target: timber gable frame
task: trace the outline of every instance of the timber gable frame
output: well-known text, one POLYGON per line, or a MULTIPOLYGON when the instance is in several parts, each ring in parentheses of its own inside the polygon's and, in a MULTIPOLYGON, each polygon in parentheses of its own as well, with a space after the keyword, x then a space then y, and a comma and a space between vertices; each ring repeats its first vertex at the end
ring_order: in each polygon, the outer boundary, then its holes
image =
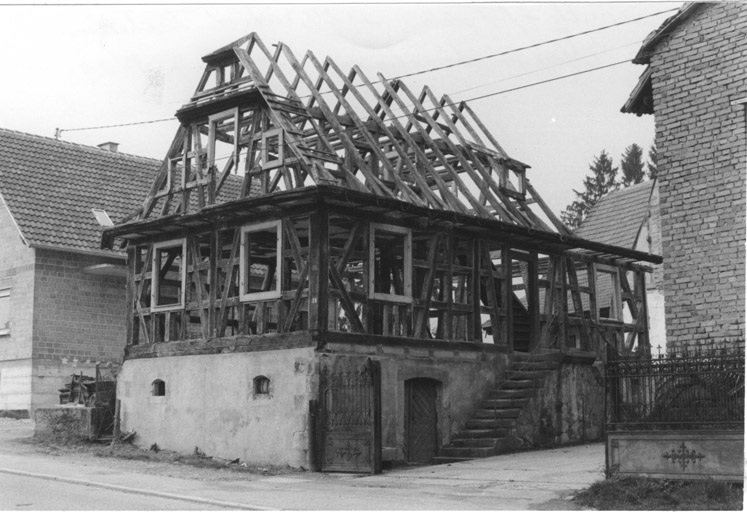
POLYGON ((494 344, 510 349, 567 348, 573 330, 575 348, 597 352, 605 342, 629 350, 646 345, 645 297, 641 262, 660 262, 657 256, 575 238, 553 214, 526 177, 527 166, 509 157, 466 103, 454 104, 448 96, 437 98, 428 86, 417 96, 400 80, 370 80, 356 65, 346 74, 329 57, 322 62, 308 51, 301 61, 281 42, 271 53, 254 33, 202 58, 208 65, 191 100, 176 113, 182 123, 146 200, 129 221, 104 231, 104 247, 123 239, 128 245, 128 357, 153 355, 153 343, 229 339, 307 332, 473 343, 482 341, 482 324, 489 317, 494 344), (618 318, 600 321, 595 303, 595 274, 612 270, 622 286, 618 304, 627 303, 635 323, 626 325, 618 318), (157 284, 178 279, 184 300, 166 306, 158 301, 157 284), (183 239, 180 264, 155 258, 160 247, 173 248, 183 239), (526 332, 519 334, 517 317, 527 320, 526 332), (589 276, 579 283, 578 272, 589 276))

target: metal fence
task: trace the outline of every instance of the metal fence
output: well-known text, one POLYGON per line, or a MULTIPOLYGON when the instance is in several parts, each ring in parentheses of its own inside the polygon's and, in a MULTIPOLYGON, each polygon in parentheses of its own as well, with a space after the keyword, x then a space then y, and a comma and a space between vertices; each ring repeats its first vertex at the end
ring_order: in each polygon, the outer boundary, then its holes
POLYGON ((607 430, 702 430, 707 429, 730 430, 744 430, 744 394, 745 360, 744 341, 717 348, 712 346, 667 353, 653 358, 622 358, 609 360, 606 366, 606 382, 607 402, 606 406, 607 430))

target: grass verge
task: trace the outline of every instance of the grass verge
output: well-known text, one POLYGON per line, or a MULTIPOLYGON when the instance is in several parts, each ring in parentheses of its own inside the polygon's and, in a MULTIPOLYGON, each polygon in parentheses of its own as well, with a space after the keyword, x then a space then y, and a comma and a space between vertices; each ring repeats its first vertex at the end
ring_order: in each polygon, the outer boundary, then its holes
POLYGON ((576 494, 572 501, 583 507, 601 510, 743 510, 743 485, 711 480, 707 481, 685 481, 663 480, 632 477, 617 477, 593 483, 589 488, 576 494))

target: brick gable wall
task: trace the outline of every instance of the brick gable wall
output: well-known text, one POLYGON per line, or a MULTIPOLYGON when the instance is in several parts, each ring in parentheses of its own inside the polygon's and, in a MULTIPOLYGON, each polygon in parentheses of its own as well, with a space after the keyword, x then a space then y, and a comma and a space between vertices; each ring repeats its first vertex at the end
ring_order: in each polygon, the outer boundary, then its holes
POLYGON ((665 40, 659 43, 651 60, 659 171, 666 305, 667 339, 670 347, 716 340, 744 339, 745 285, 745 178, 747 144, 744 107, 732 105, 733 101, 747 96, 747 3, 710 3, 688 18, 665 40))
POLYGON ((125 339, 125 278, 89 274, 82 271, 86 267, 107 262, 102 257, 40 249, 36 249, 35 304, 34 359, 59 360, 64 359, 84 361, 121 361, 124 353, 125 339))
POLYGON ((28 410, 31 404, 32 354, 32 316, 34 285, 34 251, 23 244, 20 233, 0 195, 0 289, 9 289, 9 333, 0 336, 0 410, 28 410))

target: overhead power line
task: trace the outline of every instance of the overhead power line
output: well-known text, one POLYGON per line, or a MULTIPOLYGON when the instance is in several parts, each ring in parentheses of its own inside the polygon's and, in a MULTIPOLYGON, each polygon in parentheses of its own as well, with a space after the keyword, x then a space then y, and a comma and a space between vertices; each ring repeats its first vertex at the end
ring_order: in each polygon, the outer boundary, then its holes
POLYGON ((523 89, 530 87, 573 77, 591 72, 624 64, 631 62, 627 59, 625 60, 588 69, 560 76, 512 88, 467 99, 462 101, 470 102, 498 95, 523 89))
POLYGON ((437 71, 463 65, 477 62, 526 50, 558 42, 593 33, 638 21, 663 14, 678 11, 678 9, 667 10, 608 25, 562 37, 508 50, 501 52, 441 66, 397 76, 395 79, 400 79, 437 71))
MULTIPOLYGON (((401 75, 395 76, 393 80, 415 76, 450 68, 473 63, 530 49, 601 31, 675 11, 679 9, 670 9, 662 11, 581 32, 533 44, 459 62, 401 75)), ((56 128, 55 138, 59 139, 63 132, 92 130, 148 124, 170 121, 175 119, 175 117, 161 119, 100 126, 64 129, 56 128)), ((621 64, 620 62, 607 65, 526 85, 481 96, 464 101, 472 101, 521 89, 574 76, 585 73, 621 64)), ((326 91, 327 95, 332 91, 326 91)))

